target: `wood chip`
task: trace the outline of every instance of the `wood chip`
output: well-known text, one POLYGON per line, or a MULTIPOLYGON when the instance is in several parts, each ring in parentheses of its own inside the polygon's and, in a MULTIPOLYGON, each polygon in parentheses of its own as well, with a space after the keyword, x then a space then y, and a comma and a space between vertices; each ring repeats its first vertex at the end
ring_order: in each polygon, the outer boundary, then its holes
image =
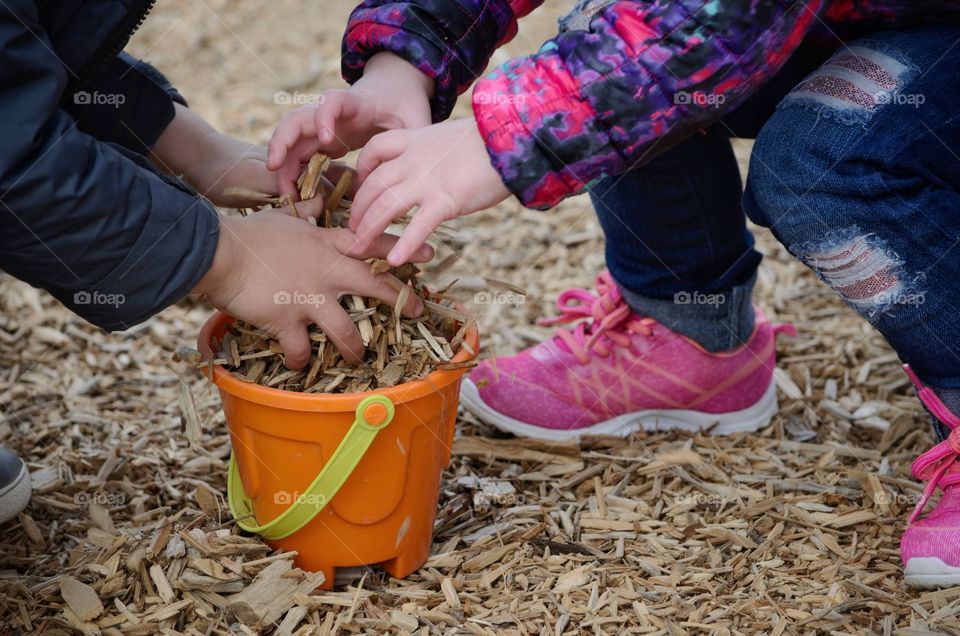
POLYGON ((71 576, 63 576, 58 583, 61 595, 76 617, 83 622, 88 622, 104 614, 104 606, 95 590, 90 586, 71 576))

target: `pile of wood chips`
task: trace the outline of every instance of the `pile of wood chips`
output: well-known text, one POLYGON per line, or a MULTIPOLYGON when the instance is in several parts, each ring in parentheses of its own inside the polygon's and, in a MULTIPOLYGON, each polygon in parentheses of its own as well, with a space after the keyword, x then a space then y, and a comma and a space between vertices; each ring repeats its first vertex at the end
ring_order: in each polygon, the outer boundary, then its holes
MULTIPOLYGON (((269 627, 275 635, 289 635, 305 619, 315 601, 307 595, 324 581, 323 573, 307 573, 291 566, 295 552, 266 556, 270 549, 256 538, 233 535, 229 529, 205 530, 206 513, 186 508, 165 520, 151 535, 132 536, 116 533, 112 526, 90 528, 72 553, 72 567, 88 583, 70 574, 59 577, 51 591, 63 598, 62 621, 66 627, 91 636, 101 634, 150 635, 168 631, 175 624, 203 624, 209 632, 232 624, 232 633, 257 634, 269 627)), ((10 598, 17 605, 25 627, 30 627, 29 610, 20 599, 10 598)), ((110 517, 99 504, 93 503, 90 510, 104 521, 110 517)), ((32 626, 45 634, 64 633, 62 630, 41 624, 32 626)), ((207 491, 205 502, 217 510, 214 496, 207 491)))
MULTIPOLYGON (((475 322, 466 314, 457 310, 442 292, 429 292, 419 279, 420 270, 411 264, 393 268, 380 259, 370 262, 373 274, 388 273, 402 283, 396 304, 390 308, 376 299, 352 295, 343 299, 342 305, 359 329, 367 354, 360 365, 348 365, 337 349, 321 330, 311 326, 309 333, 312 350, 311 361, 303 371, 286 368, 279 343, 254 326, 237 320, 215 347, 216 358, 211 364, 222 365, 241 380, 283 390, 311 393, 353 393, 389 387, 419 379, 435 370, 469 368, 474 362, 452 362, 460 346, 474 354, 464 337, 475 322), (401 311, 413 293, 423 301, 424 313, 418 318, 405 317, 401 311)), ((343 197, 350 187, 351 172, 343 171, 335 187, 323 176, 330 165, 330 159, 319 152, 309 162, 298 183, 302 202, 318 196, 325 197, 325 211, 318 223, 325 227, 343 227, 349 217, 350 202, 343 197)), ((290 204, 296 214, 296 205, 291 201, 245 192, 247 196, 268 205, 290 204)), ((206 366, 198 356, 192 356, 199 366, 206 366)), ((189 358, 181 352, 177 358, 189 358)))

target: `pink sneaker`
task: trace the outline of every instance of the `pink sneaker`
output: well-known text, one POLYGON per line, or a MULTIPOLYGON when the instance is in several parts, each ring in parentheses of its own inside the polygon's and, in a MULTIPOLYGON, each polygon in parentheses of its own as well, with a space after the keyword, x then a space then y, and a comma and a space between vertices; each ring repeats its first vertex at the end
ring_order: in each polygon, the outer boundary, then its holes
POLYGON ((517 355, 481 363, 462 384, 462 403, 476 416, 502 430, 521 436, 560 440, 587 435, 627 435, 637 430, 704 429, 713 426, 712 432, 720 434, 758 430, 766 425, 778 408, 772 376, 775 364, 775 334, 782 331, 794 332, 792 326, 773 326, 758 309, 755 328, 749 342, 732 351, 715 354, 650 318, 640 317, 631 311, 609 273, 603 272, 596 278, 598 296, 581 289, 566 290, 556 302, 562 316, 545 324, 580 322, 571 330, 559 329, 554 337, 517 355))
POLYGON ((937 419, 951 429, 950 436, 913 461, 912 472, 916 478, 927 482, 920 500, 908 521, 908 526, 901 538, 901 557, 904 564, 905 583, 917 587, 944 587, 960 585, 960 487, 960 425, 960 419, 946 407, 933 390, 923 385, 909 366, 904 366, 906 371, 916 385, 920 399, 937 419), (938 486, 942 489, 942 496, 933 511, 923 519, 917 520, 938 486))

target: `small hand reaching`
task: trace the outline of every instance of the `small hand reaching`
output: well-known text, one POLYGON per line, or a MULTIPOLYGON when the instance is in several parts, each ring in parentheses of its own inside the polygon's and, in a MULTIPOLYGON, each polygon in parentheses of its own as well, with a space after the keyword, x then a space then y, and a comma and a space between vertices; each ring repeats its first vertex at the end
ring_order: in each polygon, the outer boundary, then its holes
POLYGON ((362 147, 374 134, 391 129, 425 127, 431 123, 430 99, 434 82, 408 62, 390 53, 379 53, 368 61, 362 78, 348 89, 329 90, 321 94, 319 103, 302 107, 290 112, 278 125, 268 146, 267 168, 277 173, 278 189, 282 195, 296 195, 296 183, 306 162, 318 151, 337 159, 350 151, 362 147))
POLYGON ((363 253, 377 243, 389 225, 412 209, 417 208, 404 232, 387 257, 388 263, 397 266, 413 258, 424 245, 431 233, 443 222, 493 206, 509 197, 510 193, 492 164, 474 119, 454 120, 417 130, 398 130, 382 133, 373 138, 361 152, 358 162, 358 174, 361 184, 353 201, 349 228, 358 234, 353 253, 363 253))
MULTIPOLYGON (((358 364, 365 350, 357 328, 338 301, 346 293, 376 298, 389 305, 396 304, 402 283, 388 274, 372 274, 364 258, 383 258, 396 242, 396 237, 383 235, 365 250, 347 255, 356 240, 353 233, 345 229, 323 229, 295 217, 289 208, 258 213, 244 218, 224 218, 221 222, 220 237, 212 266, 193 291, 205 294, 217 308, 234 317, 256 325, 281 342, 286 365, 293 370, 303 368, 311 358, 307 328, 311 323, 321 327, 349 364, 358 364)), ((322 214, 322 201, 314 199, 298 204, 299 215, 315 217, 322 214)), ((422 303, 412 295, 403 312, 416 317, 422 310, 422 303)), ((424 262, 432 258, 432 249, 426 248, 414 254, 414 260, 424 262)))

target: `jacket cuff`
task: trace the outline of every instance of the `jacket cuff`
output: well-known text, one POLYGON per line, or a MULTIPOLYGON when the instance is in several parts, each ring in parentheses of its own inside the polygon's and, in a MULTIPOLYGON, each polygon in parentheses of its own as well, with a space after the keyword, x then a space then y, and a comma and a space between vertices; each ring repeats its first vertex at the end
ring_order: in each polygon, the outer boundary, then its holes
POLYGON ((434 123, 446 120, 452 112, 458 96, 456 79, 453 74, 447 46, 422 24, 410 24, 403 27, 369 20, 361 20, 349 25, 344 37, 342 61, 342 76, 351 85, 362 77, 367 61, 377 53, 390 52, 408 61, 426 75, 434 80, 435 90, 431 103, 432 118, 434 123), (418 26, 422 28, 422 32, 415 30, 418 26))
POLYGON ((464 92, 483 71, 496 47, 515 32, 517 10, 531 11, 535 0, 520 1, 490 0, 471 2, 444 0, 410 0, 403 2, 390 2, 382 0, 366 0, 352 13, 344 36, 342 64, 344 78, 351 83, 361 78, 367 59, 378 52, 391 52, 405 59, 435 81, 435 95, 431 103, 434 122, 449 118, 459 94, 464 92))
POLYGON ((597 177, 584 169, 592 148, 584 148, 578 143, 566 143, 567 137, 580 135, 578 130, 561 130, 556 127, 551 113, 564 113, 563 123, 569 128, 569 122, 579 122, 581 126, 595 117, 591 108, 574 95, 558 90, 552 82, 536 81, 538 70, 535 58, 519 58, 499 68, 477 83, 472 95, 472 105, 477 124, 493 165, 510 191, 527 207, 541 210, 553 208, 566 197, 579 193, 588 188, 597 177), (526 86, 517 78, 524 76, 537 87, 526 86))
POLYGON ((177 92, 161 73, 148 64, 135 60, 128 55, 122 54, 110 62, 106 69, 80 89, 64 95, 62 106, 77 122, 78 129, 101 141, 113 143, 142 155, 147 153, 175 117, 174 101, 187 105, 182 96, 177 92))
POLYGON ((119 56, 120 60, 132 67, 148 78, 155 84, 164 90, 172 101, 180 104, 185 107, 189 107, 188 103, 184 97, 176 88, 164 74, 151 64, 143 60, 135 58, 126 52, 122 52, 119 56))
POLYGON ((151 179, 149 210, 143 229, 123 260, 105 277, 88 288, 72 290, 59 299, 63 304, 86 320, 108 331, 124 330, 147 319, 190 293, 211 266, 218 245, 220 223, 218 214, 212 204, 167 179, 151 179))

